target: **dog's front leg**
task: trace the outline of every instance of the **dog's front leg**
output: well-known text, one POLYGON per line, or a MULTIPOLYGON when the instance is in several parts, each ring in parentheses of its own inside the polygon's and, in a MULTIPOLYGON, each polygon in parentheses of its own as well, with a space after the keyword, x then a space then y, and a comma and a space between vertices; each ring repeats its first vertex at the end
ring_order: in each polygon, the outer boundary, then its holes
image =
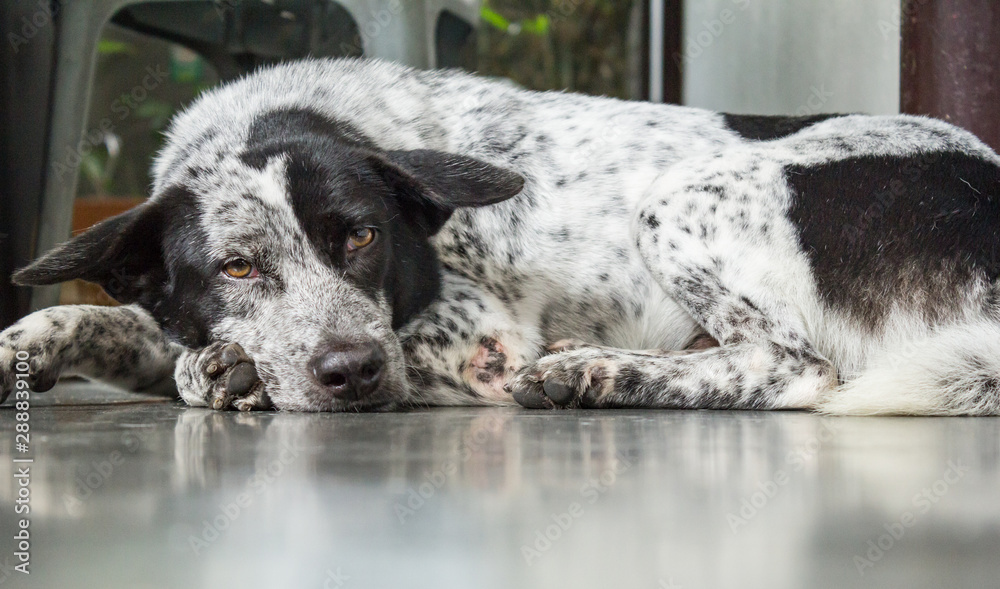
POLYGON ((0 334, 0 396, 3 400, 16 388, 24 386, 36 392, 48 391, 62 376, 83 376, 134 390, 146 389, 170 378, 181 347, 170 342, 150 315, 137 306, 106 307, 83 305, 68 305, 48 308, 26 316, 0 334), (27 385, 17 385, 22 379, 27 385))

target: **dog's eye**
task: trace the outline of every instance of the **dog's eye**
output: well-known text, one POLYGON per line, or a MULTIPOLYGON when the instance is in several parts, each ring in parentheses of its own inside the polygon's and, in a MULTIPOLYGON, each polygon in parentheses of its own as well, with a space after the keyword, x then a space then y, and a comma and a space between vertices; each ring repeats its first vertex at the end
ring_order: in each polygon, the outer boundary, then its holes
POLYGON ((352 230, 348 237, 348 242, 347 247, 348 251, 354 251, 370 245, 374 240, 376 233, 374 229, 369 227, 362 227, 352 230))
POLYGON ((226 263, 222 270, 230 277, 239 279, 246 278, 252 278, 258 273, 252 264, 246 260, 242 259, 235 259, 226 263))

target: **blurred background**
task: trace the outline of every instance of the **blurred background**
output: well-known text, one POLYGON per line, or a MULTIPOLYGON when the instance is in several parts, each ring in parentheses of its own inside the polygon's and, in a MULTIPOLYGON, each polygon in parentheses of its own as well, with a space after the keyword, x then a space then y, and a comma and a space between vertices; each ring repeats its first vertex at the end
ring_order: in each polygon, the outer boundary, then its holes
POLYGON ((0 6, 0 31, 6 44, 0 65, 0 328, 30 310, 61 302, 111 302, 98 288, 79 283, 30 291, 9 286, 10 271, 77 231, 136 204, 148 195, 150 163, 170 117, 206 89, 265 64, 311 56, 374 56, 422 67, 455 67, 510 80, 535 90, 565 90, 630 99, 670 102, 738 113, 807 115, 822 112, 929 113, 969 126, 996 145, 1000 135, 996 112, 1000 108, 992 62, 1000 42, 1000 8, 980 0, 687 0, 73 0, 5 0, 0 6), (993 111, 988 117, 977 109, 984 103, 993 111))

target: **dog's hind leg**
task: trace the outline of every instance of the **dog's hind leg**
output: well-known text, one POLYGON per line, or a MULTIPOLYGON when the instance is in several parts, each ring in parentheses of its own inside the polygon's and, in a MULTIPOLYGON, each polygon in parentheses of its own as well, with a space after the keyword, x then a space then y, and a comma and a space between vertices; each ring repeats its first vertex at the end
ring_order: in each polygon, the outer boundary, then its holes
POLYGON ((657 355, 587 346, 543 357, 517 374, 509 385, 520 404, 533 407, 583 406, 588 407, 740 408, 745 409, 810 408, 837 385, 836 370, 811 344, 795 297, 808 296, 787 285, 808 284, 808 270, 798 253, 794 238, 783 221, 779 194, 784 183, 749 177, 764 170, 759 162, 748 161, 745 171, 729 162, 699 177, 697 169, 681 180, 668 177, 666 197, 653 196, 642 205, 634 235, 639 252, 651 274, 669 296, 682 305, 721 347, 699 351, 657 355))
MULTIPOLYGON (((747 409, 811 408, 837 385, 836 373, 832 365, 816 353, 804 338, 799 327, 790 322, 774 320, 772 314, 744 295, 732 294, 719 284, 712 291, 702 290, 703 302, 711 300, 712 312, 701 317, 714 337, 720 341, 721 347, 696 352, 682 351, 658 355, 622 350, 585 346, 542 357, 518 373, 509 385, 518 403, 533 408, 571 407, 633 407, 747 409)), ((700 275, 701 284, 712 281, 707 275, 700 275)))
POLYGON ((0 391, 4 400, 13 391, 25 387, 36 392, 48 391, 62 376, 83 376, 134 390, 146 389, 170 379, 181 347, 170 342, 150 315, 138 306, 105 307, 84 305, 69 305, 48 308, 26 316, 0 334, 0 391))

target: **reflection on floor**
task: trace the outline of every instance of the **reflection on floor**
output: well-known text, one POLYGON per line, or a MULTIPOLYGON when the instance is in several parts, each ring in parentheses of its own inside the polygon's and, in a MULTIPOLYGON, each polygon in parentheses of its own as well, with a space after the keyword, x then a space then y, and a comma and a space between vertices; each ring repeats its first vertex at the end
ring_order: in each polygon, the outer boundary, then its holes
POLYGON ((330 588, 335 587, 648 587, 788 587, 1000 587, 1000 419, 836 419, 801 413, 623 411, 547 413, 517 410, 445 409, 399 414, 245 414, 186 408, 173 401, 102 391, 78 383, 32 398, 30 452, 15 452, 13 406, 0 407, 0 452, 2 524, 0 587, 206 587, 330 588), (13 459, 34 456, 30 469, 30 578, 14 571, 17 483, 13 459))

